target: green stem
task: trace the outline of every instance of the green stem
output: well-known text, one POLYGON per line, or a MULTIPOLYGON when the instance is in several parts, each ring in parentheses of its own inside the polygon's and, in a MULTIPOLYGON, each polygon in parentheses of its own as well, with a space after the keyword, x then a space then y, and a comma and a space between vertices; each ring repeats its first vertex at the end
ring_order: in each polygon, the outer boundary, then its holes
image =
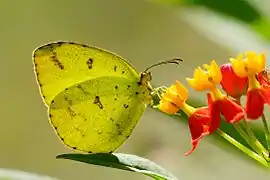
POLYGON ((249 145, 252 149, 258 153, 258 155, 262 155, 266 161, 269 161, 269 156, 268 158, 269 153, 268 152, 257 139, 253 140, 255 139, 249 137, 243 129, 238 124, 234 124, 235 129, 238 131, 238 132, 249 145))
POLYGON ((248 134, 253 140, 257 140, 257 139, 250 127, 247 122, 246 119, 242 119, 244 120, 242 121, 245 128, 248 134))
POLYGON ((265 136, 267 144, 267 148, 269 152, 270 149, 270 132, 268 126, 267 121, 264 114, 262 116, 263 125, 264 125, 265 136))
POLYGON ((234 127, 242 137, 249 145, 252 149, 253 147, 253 150, 257 152, 258 154, 262 154, 262 150, 261 152, 260 148, 258 148, 246 133, 241 127, 241 126, 238 125, 240 124, 235 124, 233 125, 234 127))
POLYGON ((260 148, 260 149, 262 153, 265 157, 268 161, 269 159, 268 155, 269 153, 267 149, 265 149, 265 148, 256 137, 248 124, 245 118, 243 121, 243 124, 248 134, 252 139, 255 145, 259 148, 260 148))
MULTIPOLYGON (((242 132, 242 128, 240 126, 235 128, 238 128, 238 132, 242 134, 241 135, 249 144, 258 154, 263 155, 264 158, 268 161, 270 160, 269 156, 269 152, 268 151, 260 142, 254 134, 248 123, 246 119, 244 118, 242 122, 243 125, 249 137, 246 137, 246 133, 242 132)), ((236 101, 240 106, 241 104, 240 98, 236 98, 236 101)))
POLYGON ((240 143, 230 136, 221 130, 219 128, 217 131, 220 135, 221 136, 235 146, 240 150, 249 156, 256 160, 262 164, 267 167, 269 167, 269 165, 267 161, 262 157, 260 156, 256 153, 251 150, 240 143))
MULTIPOLYGON (((243 121, 242 121, 245 128, 248 134, 253 140, 257 141, 257 139, 250 127, 247 122, 245 118, 244 117, 243 121)), ((237 99, 236 97, 236 101, 241 107, 241 104, 240 97, 238 97, 237 99)))

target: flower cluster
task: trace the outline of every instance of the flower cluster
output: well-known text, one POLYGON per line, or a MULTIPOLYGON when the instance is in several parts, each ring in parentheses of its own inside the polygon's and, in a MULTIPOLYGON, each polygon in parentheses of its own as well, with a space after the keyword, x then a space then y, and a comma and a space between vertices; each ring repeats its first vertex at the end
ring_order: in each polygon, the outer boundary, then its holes
POLYGON ((194 72, 193 78, 188 78, 186 79, 189 85, 194 89, 198 91, 207 91, 208 105, 200 108, 195 108, 187 104, 186 101, 188 98, 188 90, 180 82, 176 81, 176 83, 168 88, 166 90, 162 95, 158 108, 162 111, 169 114, 175 114, 181 109, 188 117, 189 121, 189 125, 192 141, 192 149, 184 155, 189 155, 194 151, 198 144, 199 140, 203 137, 212 133, 218 129, 221 121, 221 117, 223 117, 227 123, 235 124, 244 119, 247 120, 255 120, 262 116, 264 111, 264 105, 266 104, 270 105, 270 91, 269 76, 266 70, 266 59, 264 54, 257 55, 255 52, 246 52, 245 55, 240 54, 235 58, 230 58, 230 63, 224 64, 219 67, 214 60, 209 65, 205 64, 201 67, 197 67, 194 72), (241 105, 240 100, 241 96, 245 96, 246 102, 244 106, 241 105), (219 83, 226 94, 218 89, 219 83))

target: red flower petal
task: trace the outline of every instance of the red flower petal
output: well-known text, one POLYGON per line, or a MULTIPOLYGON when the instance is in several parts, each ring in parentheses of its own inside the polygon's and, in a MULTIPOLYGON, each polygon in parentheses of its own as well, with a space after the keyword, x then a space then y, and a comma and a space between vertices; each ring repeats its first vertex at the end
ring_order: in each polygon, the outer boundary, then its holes
POLYGON ((207 94, 208 101, 208 105, 211 118, 212 122, 211 120, 211 125, 209 129, 209 130, 211 133, 215 131, 215 130, 219 128, 220 124, 220 115, 219 108, 215 102, 214 103, 212 97, 210 93, 207 94))
POLYGON ((237 98, 238 98, 243 94, 245 93, 248 85, 248 78, 246 77, 241 77, 237 76, 235 72, 234 72, 231 64, 229 63, 225 64, 224 63, 221 67, 222 79, 220 83, 222 87, 222 88, 226 93, 232 97, 237 98))
POLYGON ((198 108, 189 118, 189 128, 191 133, 192 141, 192 148, 186 154, 185 152, 185 156, 190 155, 196 148, 201 138, 212 133, 219 127, 220 123, 220 115, 217 106, 213 106, 212 104, 212 100, 210 94, 208 96, 208 102, 209 106, 207 107, 198 108))
POLYGON ((253 120, 257 119, 263 114, 264 110, 264 104, 266 104, 266 103, 270 105, 270 92, 267 90, 263 88, 259 88, 261 89, 253 89, 248 91, 247 93, 247 97, 246 110, 247 118, 253 120))
POLYGON ((230 123, 236 123, 242 119, 244 118, 245 112, 244 114, 244 109, 238 104, 232 100, 226 97, 223 98, 225 99, 220 100, 216 100, 216 102, 215 102, 219 108, 219 109, 221 113, 224 117, 227 122, 230 123))

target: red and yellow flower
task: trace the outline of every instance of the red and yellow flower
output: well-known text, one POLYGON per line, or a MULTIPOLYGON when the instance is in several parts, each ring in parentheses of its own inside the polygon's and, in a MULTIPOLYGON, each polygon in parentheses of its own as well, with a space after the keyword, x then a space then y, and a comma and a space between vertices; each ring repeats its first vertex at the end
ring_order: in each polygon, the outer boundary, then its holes
POLYGON ((265 104, 270 104, 270 88, 269 75, 265 68, 266 60, 264 54, 258 55, 253 52, 248 52, 244 58, 242 54, 238 55, 236 59, 230 58, 231 63, 223 64, 220 68, 214 60, 209 65, 205 64, 201 67, 197 67, 194 72, 193 78, 188 78, 186 79, 189 85, 194 89, 198 91, 208 91, 207 95, 208 105, 200 108, 194 108, 186 103, 189 94, 187 89, 178 81, 173 85, 169 87, 163 95, 158 106, 160 110, 169 114, 176 114, 180 109, 188 116, 188 120, 192 141, 192 149, 184 155, 190 155, 196 148, 201 138, 212 133, 218 129, 219 127, 222 115, 227 123, 237 123, 246 117, 250 119, 256 119, 263 114, 265 104), (241 107, 240 98, 242 95, 246 95, 247 99, 245 108, 241 107), (217 87, 220 84, 222 88, 229 96, 224 95, 217 87))
POLYGON ((192 143, 192 147, 190 151, 184 154, 189 155, 194 151, 197 146, 200 139, 205 136, 212 133, 219 127, 220 121, 220 116, 217 109, 213 109, 216 108, 212 106, 212 99, 208 95, 208 106, 199 108, 195 108, 187 104, 186 101, 188 97, 188 91, 180 82, 176 81, 176 83, 167 89, 166 93, 164 93, 158 107, 160 110, 169 114, 173 114, 177 113, 180 109, 188 116, 189 122, 189 128, 191 133, 192 143))
POLYGON ((217 108, 219 111, 224 117, 227 122, 232 123, 236 123, 242 119, 243 119, 244 115, 244 111, 242 107, 238 104, 226 96, 217 88, 217 84, 219 84, 222 80, 222 75, 221 71, 219 67, 214 60, 213 60, 210 65, 203 65, 205 70, 204 70, 200 67, 196 68, 192 79, 188 78, 187 77, 187 81, 191 87, 198 91, 203 91, 207 90, 210 91, 211 98, 213 99, 213 106, 217 106, 217 108))
POLYGON ((197 146, 200 139, 205 136, 212 133, 219 127, 221 118, 221 114, 225 117, 226 121, 230 123, 236 123, 244 117, 244 112, 241 106, 236 103, 228 98, 219 91, 216 86, 222 79, 222 75, 220 69, 214 60, 210 65, 204 65, 205 71, 200 67, 196 68, 194 72, 194 77, 191 79, 187 79, 188 83, 196 90, 201 91, 209 90, 211 92, 207 94, 208 106, 199 108, 195 108, 187 104, 186 101, 188 97, 188 91, 180 82, 176 81, 176 84, 168 88, 166 93, 164 93, 160 102, 159 107, 160 110, 169 114, 173 114, 177 113, 181 109, 189 118, 189 128, 191 133, 192 141, 192 149, 185 154, 187 155, 191 154, 197 146))
POLYGON ((235 99, 239 99, 242 95, 246 93, 248 85, 248 78, 246 77, 241 77, 237 76, 233 69, 231 64, 229 63, 228 63, 221 65, 221 67, 222 79, 220 83, 222 87, 222 88, 227 94, 235 99))
POLYGON ((237 76, 242 77, 247 77, 248 79, 248 88, 246 96, 247 96, 246 104, 245 109, 247 118, 253 120, 258 119, 263 114, 264 110, 264 105, 266 104, 270 104, 270 99, 269 82, 268 82, 259 74, 258 80, 259 78, 259 82, 256 77, 258 73, 260 73, 265 69, 266 59, 264 54, 257 55, 255 52, 247 52, 246 54, 245 52, 245 57, 240 53, 237 57, 236 59, 232 58, 230 60, 232 64, 233 69, 237 76))

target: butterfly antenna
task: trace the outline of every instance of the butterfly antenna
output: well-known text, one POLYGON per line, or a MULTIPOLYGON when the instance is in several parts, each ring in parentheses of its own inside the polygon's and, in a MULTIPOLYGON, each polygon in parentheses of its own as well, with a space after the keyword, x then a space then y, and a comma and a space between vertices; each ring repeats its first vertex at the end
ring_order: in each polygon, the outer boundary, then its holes
POLYGON ((144 72, 146 72, 150 69, 154 67, 166 64, 175 64, 179 65, 183 60, 179 58, 175 58, 171 59, 163 61, 157 63, 152 65, 146 69, 145 70, 144 72))

